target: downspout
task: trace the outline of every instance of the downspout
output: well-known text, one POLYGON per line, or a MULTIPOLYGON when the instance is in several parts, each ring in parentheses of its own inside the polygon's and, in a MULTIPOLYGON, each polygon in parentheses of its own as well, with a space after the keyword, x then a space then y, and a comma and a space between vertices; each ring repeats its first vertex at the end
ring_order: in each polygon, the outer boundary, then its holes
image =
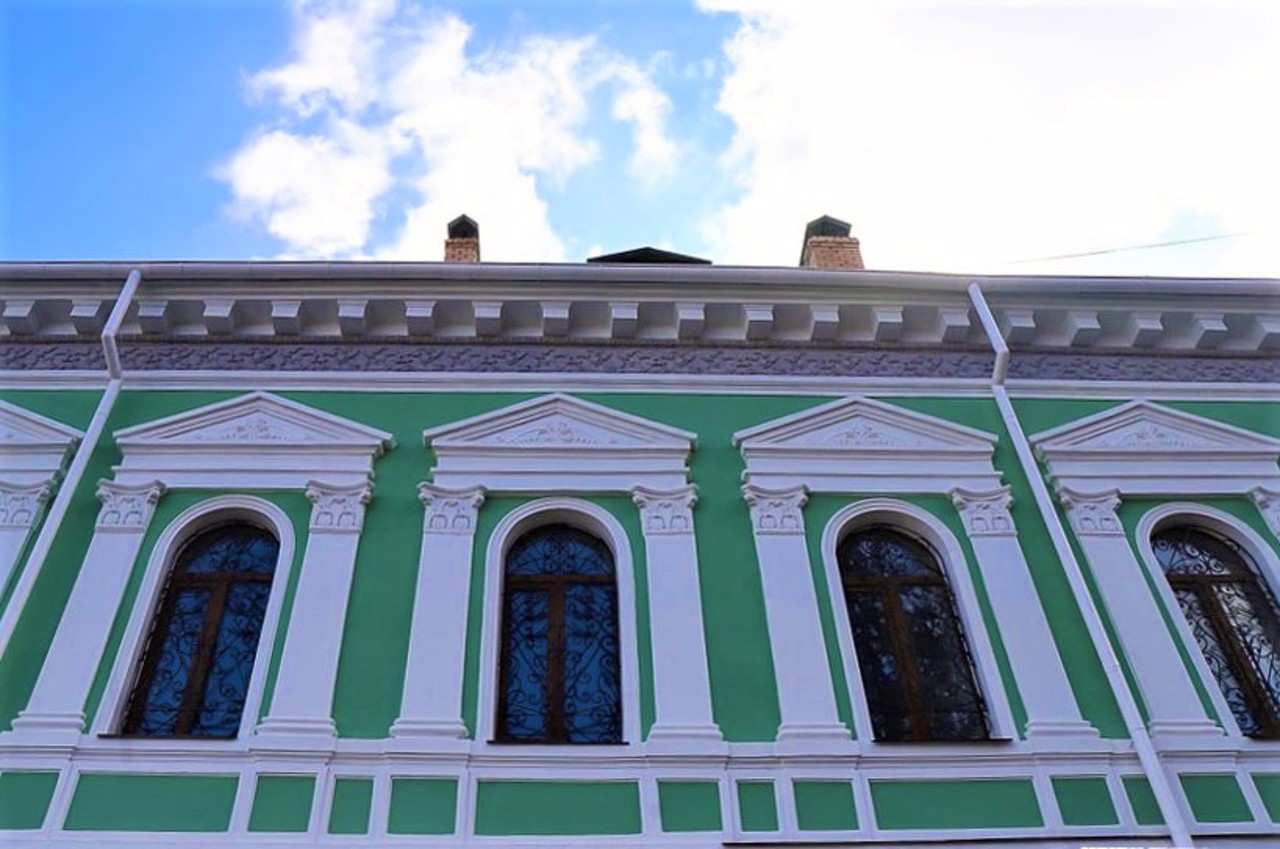
POLYGON ((1132 693, 1124 676, 1120 661, 1106 633, 1101 616, 1088 589, 1082 568, 1074 553, 1052 498, 1004 385, 1009 363, 1010 352, 978 283, 968 285, 968 293, 995 355, 991 390, 1059 559, 1063 565, 1070 586, 1119 707, 1139 761, 1148 780, 1175 847, 1193 847, 1192 837, 1132 693))
POLYGON ((129 272, 101 334, 101 342, 107 369, 108 383, 47 514, 9 603, 0 619, 0 657, 4 654, 33 587, 47 557, 91 457, 96 450, 107 420, 120 393, 123 377, 116 337, 142 279, 141 272, 135 268, 129 272))

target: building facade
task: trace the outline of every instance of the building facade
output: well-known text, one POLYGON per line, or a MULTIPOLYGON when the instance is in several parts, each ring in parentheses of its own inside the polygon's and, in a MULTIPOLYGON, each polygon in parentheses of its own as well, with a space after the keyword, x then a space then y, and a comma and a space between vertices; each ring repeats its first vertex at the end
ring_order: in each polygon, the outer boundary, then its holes
POLYGON ((58 263, 0 265, 0 844, 18 846, 148 845, 329 846, 854 844, 1271 846, 1280 834, 1280 281, 967 276, 866 270, 845 225, 823 218, 808 229, 799 269, 720 267, 649 249, 573 266, 481 263, 476 223, 457 221, 443 263, 58 263))

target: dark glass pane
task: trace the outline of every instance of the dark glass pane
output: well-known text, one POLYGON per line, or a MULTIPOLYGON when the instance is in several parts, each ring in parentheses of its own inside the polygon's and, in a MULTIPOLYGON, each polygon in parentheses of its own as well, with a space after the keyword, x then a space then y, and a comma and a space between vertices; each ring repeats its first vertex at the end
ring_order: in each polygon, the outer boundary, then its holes
MULTIPOLYGON (((1178 527, 1162 533, 1153 538, 1152 543, 1157 562, 1168 575, 1223 575, 1242 574, 1240 569, 1243 565, 1231 546, 1221 539, 1194 528, 1178 527)), ((1245 566, 1243 574, 1249 574, 1245 566)))
POLYGON ((1175 588, 1175 594, 1186 618, 1192 634, 1201 650, 1207 665, 1222 691, 1242 733, 1247 735, 1256 734, 1259 727, 1225 649, 1222 645, 1198 596, 1193 590, 1175 588))
POLYGON ((501 737, 513 741, 533 741, 546 739, 548 735, 547 685, 549 644, 548 635, 550 592, 508 590, 505 607, 504 684, 501 737))
POLYGON ((181 590, 174 599, 171 614, 157 637, 162 641, 153 650, 158 652, 144 703, 139 712, 135 733, 160 736, 172 735, 175 731, 184 696, 197 652, 210 594, 208 589, 181 590))
POLYGON ((620 673, 616 613, 616 593, 613 584, 585 584, 565 587, 564 621, 564 711, 568 742, 573 743, 608 743, 621 741, 620 673))
POLYGON ((913 737, 912 722, 903 689, 902 674, 893 651, 893 642, 888 630, 885 611, 879 596, 871 593, 849 592, 846 596, 846 603, 863 684, 875 738, 882 740, 904 740, 913 737))
POLYGON ((1264 589, 1255 581, 1218 584, 1215 589, 1219 601, 1233 626, 1254 675, 1261 684, 1263 693, 1269 698, 1272 712, 1278 714, 1280 707, 1280 616, 1277 616, 1274 603, 1264 589))
POLYGON ((607 547, 599 540, 584 532, 565 525, 553 525, 537 529, 519 540, 508 555, 505 572, 509 576, 592 576, 607 577, 613 575, 612 557, 607 547))
POLYGON ((279 549, 278 542, 267 532, 251 526, 227 526, 198 536, 183 551, 179 561, 179 571, 188 574, 219 574, 252 573, 271 576, 275 568, 279 549))
POLYGON ((842 575, 846 577, 941 577, 940 569, 931 553, 922 543, 887 529, 872 529, 848 537, 842 546, 839 558, 842 575))
POLYGON ((906 621, 920 684, 920 697, 929 728, 929 737, 937 739, 983 739, 988 736, 984 704, 979 693, 958 618, 946 586, 905 586, 899 596, 906 621))
POLYGON ((191 730, 191 735, 224 738, 235 737, 238 731, 255 659, 262 625, 270 592, 270 584, 263 582, 241 582, 230 585, 209 666, 209 670, 199 715, 191 730))

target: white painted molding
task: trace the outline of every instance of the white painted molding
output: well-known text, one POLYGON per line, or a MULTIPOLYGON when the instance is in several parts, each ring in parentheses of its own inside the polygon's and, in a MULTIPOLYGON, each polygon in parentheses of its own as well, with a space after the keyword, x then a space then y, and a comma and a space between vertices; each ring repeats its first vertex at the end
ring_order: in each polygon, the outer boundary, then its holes
POLYGON ((264 392, 256 392, 118 431, 113 435, 125 458, 116 469, 115 480, 122 483, 159 479, 171 488, 226 489, 304 489, 311 480, 319 478, 338 486, 354 486, 364 483, 372 472, 374 459, 395 445, 391 434, 264 392))
POLYGON ((425 508, 423 534, 453 534, 474 536, 477 514, 485 499, 485 489, 481 487, 462 490, 445 488, 424 482, 418 485, 419 499, 425 508))
POLYGON ((1250 490, 1249 494, 1250 498, 1261 512, 1268 527, 1275 536, 1280 537, 1280 490, 1272 489, 1263 486, 1259 486, 1250 490))
POLYGON ((1152 536, 1163 527, 1172 524, 1186 524, 1201 527, 1230 539, 1244 550, 1259 570, 1259 579, 1267 583, 1273 596, 1280 594, 1280 561, 1273 547, 1247 524, 1230 514, 1209 506, 1192 502, 1179 501, 1162 504, 1146 512, 1139 520, 1135 529, 1135 540, 1140 558, 1174 629, 1207 692, 1228 735, 1241 740, 1243 736, 1218 682, 1208 665, 1165 574, 1159 564, 1151 543, 1152 536))
POLYGON ((0 464, 5 480, 15 486, 37 485, 54 482, 68 456, 78 445, 83 436, 80 431, 0 399, 0 464))
MULTIPOLYGON (((264 526, 275 536, 279 544, 279 551, 239 730, 234 746, 243 750, 259 713, 284 598, 292 569, 296 542, 292 521, 277 505, 262 498, 239 494, 228 494, 213 497, 187 508, 164 528, 151 551, 108 682, 92 727, 93 734, 112 734, 119 730, 127 707, 129 691, 168 575, 185 543, 209 527, 229 521, 247 522, 264 526)), ((168 745, 171 741, 149 740, 137 744, 153 748, 158 744, 168 745)), ((210 741, 191 741, 192 748, 198 748, 210 741)), ((217 745, 226 741, 212 741, 217 745)))
POLYGON ((424 441, 438 457, 432 480, 436 485, 452 489, 469 489, 481 486, 496 492, 628 492, 637 485, 657 490, 672 490, 687 484, 687 458, 695 443, 695 434, 556 392, 486 414, 424 431, 424 441))
POLYGON ((750 482, 764 488, 787 489, 802 485, 812 492, 892 494, 920 492, 943 492, 956 487, 982 492, 1000 485, 991 461, 996 435, 868 398, 841 399, 739 431, 733 437, 748 466, 750 482))
MULTIPOLYGON (((25 532, 33 526, 42 506, 52 493, 52 483, 48 481, 34 484, 15 484, 0 480, 0 530, 14 529, 25 532)), ((0 574, 0 589, 4 584, 4 576, 0 574)))
POLYGON ((1258 486, 1280 489, 1280 440, 1203 417, 1192 415, 1144 400, 1135 400, 1030 437, 1039 456, 1048 464, 1053 481, 1058 487, 1083 492, 1114 489, 1125 495, 1243 494, 1258 486))
MULTIPOLYGON (((690 485, 672 490, 655 490, 638 486, 633 489, 633 501, 640 509, 643 533, 646 537, 654 535, 693 535, 693 508, 697 501, 697 486, 690 485)), ((650 559, 654 566, 660 565, 650 559)))
POLYGON ((949 494, 954 505, 959 511, 964 522, 966 532, 971 538, 981 536, 1017 536, 1009 508, 1012 504, 1011 487, 1006 486, 998 489, 985 492, 974 492, 960 488, 952 489, 949 494))
POLYGON ((1066 509, 1067 515, 1073 530, 1078 537, 1097 536, 1125 536, 1117 511, 1121 501, 1118 491, 1114 489, 1098 493, 1083 493, 1064 487, 1059 487, 1058 495, 1060 500, 1066 509))
POLYGON ((504 571, 507 552, 520 536, 544 524, 563 523, 577 527, 600 538, 610 549, 614 559, 619 615, 619 649, 622 677, 623 745, 640 743, 638 643, 635 576, 630 543, 621 525, 610 512, 588 501, 567 497, 547 497, 524 504, 506 514, 489 537, 486 550, 477 728, 477 746, 481 752, 509 752, 513 749, 536 750, 547 756, 572 759, 598 751, 627 752, 622 746, 514 746, 494 743, 497 702, 498 666, 502 628, 504 571))
POLYGON ((96 527, 97 532, 112 532, 141 533, 148 524, 157 502, 166 489, 165 485, 159 481, 128 485, 106 480, 99 480, 97 494, 103 505, 99 512, 96 527))
POLYGON ((312 533, 340 533, 359 534, 362 528, 366 506, 372 498, 373 490, 370 483, 342 486, 313 480, 307 483, 305 491, 307 497, 313 504, 309 528, 312 533))
POLYGON ((802 486, 785 489, 773 489, 750 483, 743 485, 742 491, 749 508, 753 529, 756 535, 804 535, 804 527, 802 509, 808 499, 806 488, 802 486))

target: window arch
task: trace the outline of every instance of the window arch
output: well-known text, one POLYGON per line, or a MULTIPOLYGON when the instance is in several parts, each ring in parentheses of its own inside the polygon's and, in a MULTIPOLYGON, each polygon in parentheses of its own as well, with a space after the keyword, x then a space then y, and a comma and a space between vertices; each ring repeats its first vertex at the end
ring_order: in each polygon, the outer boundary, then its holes
POLYGON ((1189 629, 1241 732, 1250 737, 1280 738, 1280 611, 1273 593, 1248 551, 1231 537, 1182 516, 1160 526, 1150 537, 1152 558, 1164 573, 1189 629))
POLYGON ((539 743, 620 743, 623 739, 618 587, 613 555, 605 543, 592 534, 563 522, 538 526, 517 538, 504 559, 501 651, 495 737, 500 742, 539 743))
POLYGON ((918 740, 986 740, 992 735, 986 703, 978 683, 960 615, 940 557, 927 541, 895 525, 873 524, 847 532, 836 549, 839 575, 874 737, 881 741, 918 740))
POLYGON ((209 526, 194 534, 180 549, 169 568, 124 713, 122 731, 125 735, 227 738, 238 736, 281 548, 277 535, 255 523, 237 520, 209 526))

